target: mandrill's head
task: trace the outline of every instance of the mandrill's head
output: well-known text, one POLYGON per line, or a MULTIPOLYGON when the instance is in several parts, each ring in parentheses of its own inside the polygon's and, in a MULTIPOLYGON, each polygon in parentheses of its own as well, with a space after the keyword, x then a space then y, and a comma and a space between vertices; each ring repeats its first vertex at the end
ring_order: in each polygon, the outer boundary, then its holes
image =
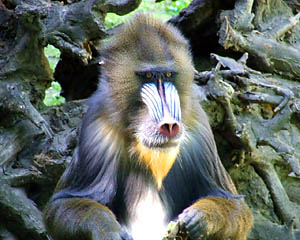
POLYGON ((177 156, 180 144, 191 109, 191 95, 194 69, 188 43, 175 27, 157 20, 148 15, 136 15, 132 21, 122 26, 115 32, 113 37, 102 49, 104 77, 101 84, 107 84, 112 101, 109 112, 116 124, 125 125, 126 131, 125 135, 130 137, 131 142, 130 151, 136 155, 151 168, 159 186, 162 180, 169 170, 177 156), (157 169, 164 169, 160 174, 157 169))

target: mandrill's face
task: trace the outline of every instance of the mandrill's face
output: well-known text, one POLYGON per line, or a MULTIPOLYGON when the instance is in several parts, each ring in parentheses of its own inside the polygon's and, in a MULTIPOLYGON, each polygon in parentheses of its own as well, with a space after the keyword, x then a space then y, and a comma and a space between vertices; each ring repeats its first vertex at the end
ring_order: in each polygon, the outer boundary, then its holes
POLYGON ((135 132, 135 136, 138 142, 148 148, 154 149, 156 148, 161 150, 170 148, 177 147, 184 132, 183 125, 181 121, 181 111, 179 94, 174 83, 176 78, 177 73, 174 68, 160 67, 157 66, 145 68, 136 72, 138 77, 142 83, 140 91, 140 98, 143 104, 142 105, 140 113, 139 120, 136 124, 137 127, 135 132))

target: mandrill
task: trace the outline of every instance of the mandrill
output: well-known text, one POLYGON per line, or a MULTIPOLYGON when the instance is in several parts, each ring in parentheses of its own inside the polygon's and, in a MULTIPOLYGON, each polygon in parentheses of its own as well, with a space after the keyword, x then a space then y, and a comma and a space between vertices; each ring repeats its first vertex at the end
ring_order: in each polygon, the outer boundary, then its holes
POLYGON ((161 240, 165 232, 169 221, 178 221, 181 230, 185 232, 189 239, 218 239, 245 240, 252 225, 252 215, 242 198, 237 192, 229 176, 220 161, 211 129, 206 115, 198 102, 194 80, 194 68, 188 42, 175 27, 159 21, 148 15, 136 15, 133 20, 117 29, 113 37, 101 49, 102 63, 102 72, 98 88, 88 101, 88 110, 83 120, 78 146, 71 163, 61 178, 54 193, 44 212, 44 219, 47 230, 54 240, 161 240))

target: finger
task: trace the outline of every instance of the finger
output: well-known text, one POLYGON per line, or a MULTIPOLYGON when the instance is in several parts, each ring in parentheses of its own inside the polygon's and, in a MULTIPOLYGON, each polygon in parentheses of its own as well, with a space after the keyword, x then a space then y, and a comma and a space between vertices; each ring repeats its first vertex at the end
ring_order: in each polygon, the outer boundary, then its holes
POLYGON ((194 225, 194 227, 190 229, 189 228, 188 235, 191 239, 200 239, 204 238, 206 231, 206 226, 203 224, 196 224, 198 225, 194 225))
POLYGON ((189 224, 195 216, 197 213, 197 211, 193 209, 187 209, 189 210, 185 210, 182 214, 180 214, 178 218, 179 220, 180 226, 184 226, 189 225, 189 224))
MULTIPOLYGON (((191 218, 189 222, 186 226, 189 230, 190 230, 200 225, 202 225, 206 223, 206 220, 203 213, 201 211, 197 211, 195 215, 191 218)), ((202 227, 204 227, 203 225, 202 227)))
POLYGON ((186 225, 186 226, 189 230, 193 228, 199 224, 199 219, 197 215, 194 215, 186 225))

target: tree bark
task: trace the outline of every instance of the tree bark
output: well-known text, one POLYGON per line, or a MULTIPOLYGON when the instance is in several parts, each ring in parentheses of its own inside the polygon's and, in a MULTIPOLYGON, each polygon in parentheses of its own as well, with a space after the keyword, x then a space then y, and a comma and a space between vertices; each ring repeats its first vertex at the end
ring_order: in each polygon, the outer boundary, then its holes
MULTIPOLYGON (((237 187, 254 213, 255 225, 249 236, 248 240, 259 240, 280 239, 293 240, 300 239, 300 169, 299 165, 300 153, 300 83, 300 23, 299 4, 292 0, 253 0, 221 1, 195 0, 176 17, 169 21, 179 27, 190 40, 197 70, 195 78, 199 86, 199 99, 209 116, 218 146, 219 154, 237 187)), ((62 2, 35 0, 0 0, 0 166, 0 213, 0 239, 48 239, 42 220, 42 210, 51 195, 60 176, 71 160, 77 141, 81 120, 86 110, 83 98, 87 97, 94 91, 97 84, 99 72, 99 55, 97 48, 102 39, 109 35, 104 23, 106 11, 124 15, 139 6, 140 0, 85 0, 66 0, 62 2), (45 107, 42 102, 45 91, 53 79, 60 80, 67 101, 63 106, 45 107), (53 76, 43 50, 48 43, 60 49, 62 56, 53 76)))

